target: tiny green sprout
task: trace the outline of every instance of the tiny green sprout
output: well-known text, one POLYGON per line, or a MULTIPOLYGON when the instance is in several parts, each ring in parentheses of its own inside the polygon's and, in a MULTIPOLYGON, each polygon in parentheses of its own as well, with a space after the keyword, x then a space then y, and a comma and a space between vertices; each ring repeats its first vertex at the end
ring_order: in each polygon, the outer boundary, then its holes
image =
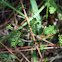
POLYGON ((53 30, 52 33, 55 34, 56 34, 56 30, 53 30))
POLYGON ((44 50, 44 46, 43 46, 39 48, 41 49, 39 50, 44 50))
POLYGON ((11 46, 16 47, 15 42, 11 42, 11 46))
POLYGON ((47 62, 47 58, 43 61, 46 62, 47 62))
POLYGON ((49 29, 53 29, 52 30, 54 29, 54 25, 50 26, 52 25, 49 25, 49 29))
POLYGON ((23 47, 24 43, 25 42, 19 42, 18 45, 19 46, 23 47))
POLYGON ((22 9, 21 4, 20 6, 19 4, 18 9, 22 9))
POLYGON ((44 30, 44 34, 48 34, 46 35, 51 34, 56 34, 56 30, 54 29, 54 25, 51 26, 50 24, 49 27, 45 28, 44 30))
POLYGON ((8 24, 7 28, 13 30, 13 27, 11 27, 11 24, 8 24))
POLYGON ((62 35, 58 35, 59 39, 59 43, 61 47, 62 45, 62 35))
MULTIPOLYGON (((20 6, 19 4, 18 9, 23 9, 21 5, 20 6)), ((24 9, 26 9, 26 5, 24 5, 24 9)))
POLYGON ((10 39, 13 41, 15 41, 15 38, 10 39))
POLYGON ((10 56, 14 59, 15 59, 15 56, 11 54, 10 56))
POLYGON ((50 14, 54 14, 56 10, 56 8, 52 7, 50 7, 49 10, 50 14))

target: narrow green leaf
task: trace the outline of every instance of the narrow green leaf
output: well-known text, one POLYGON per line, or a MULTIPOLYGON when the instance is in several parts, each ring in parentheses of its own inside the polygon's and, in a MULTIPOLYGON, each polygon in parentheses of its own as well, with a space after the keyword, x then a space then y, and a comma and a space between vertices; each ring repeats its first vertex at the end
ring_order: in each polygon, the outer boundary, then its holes
POLYGON ((26 16, 18 10, 16 9, 8 3, 4 1, 3 4, 4 4, 12 9, 24 17, 26 16))

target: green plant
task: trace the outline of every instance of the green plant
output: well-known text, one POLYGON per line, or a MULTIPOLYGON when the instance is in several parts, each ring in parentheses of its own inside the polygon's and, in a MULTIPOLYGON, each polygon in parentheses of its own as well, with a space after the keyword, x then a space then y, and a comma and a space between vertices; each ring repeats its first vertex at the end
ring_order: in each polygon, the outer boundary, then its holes
POLYGON ((32 62, 37 62, 36 52, 37 51, 33 50, 33 59, 34 61, 32 62))
POLYGON ((57 9, 53 7, 49 7, 49 10, 50 14, 54 14, 56 10, 57 9))
POLYGON ((22 48, 25 43, 26 42, 21 41, 21 40, 20 36, 21 38, 21 32, 20 31, 16 31, 18 32, 14 35, 12 36, 14 37, 10 37, 9 40, 11 41, 11 45, 12 47, 16 47, 16 44, 18 46, 22 46, 22 48))
POLYGON ((8 24, 7 28, 13 30, 13 27, 11 27, 11 24, 8 24))
POLYGON ((15 11, 24 17, 26 16, 23 14, 23 13, 16 9, 7 2, 6 3, 5 1, 1 3, 4 4, 15 11))
MULTIPOLYGON (((36 23, 38 34, 40 34, 40 32, 39 32, 41 28, 41 24, 42 20, 40 19, 43 17, 40 17, 40 14, 37 14, 35 18, 36 18, 37 24, 36 23), (40 22, 40 20, 41 20, 41 21, 40 22)), ((36 14, 38 10, 38 9, 37 5, 36 0, 30 0, 32 8, 33 13, 36 14), (36 11, 35 9, 36 7, 36 11)))
POLYGON ((15 55, 14 57, 11 53, 10 55, 12 59, 13 57, 15 60, 15 55))
POLYGON ((62 45, 62 35, 58 35, 59 39, 59 43, 61 47, 62 45))
POLYGON ((36 26, 37 22, 33 19, 34 20, 30 21, 30 25, 34 34, 36 34, 36 26), (33 24, 33 22, 34 22, 34 23, 33 24))
MULTIPOLYGON (((23 9, 21 5, 18 5, 18 9, 23 9)), ((26 6, 27 5, 24 5, 24 9, 27 9, 26 6)))
POLYGON ((8 54, 2 53, 0 53, 0 61, 2 62, 8 62, 9 58, 8 59, 8 54), (2 61, 1 60, 2 58, 2 61), (4 59, 4 60, 3 61, 3 59, 4 59))
POLYGON ((14 36, 14 34, 15 36, 18 31, 16 30, 14 31, 13 31, 8 35, 7 35, 4 37, 0 39, 1 42, 4 41, 4 40, 9 38, 10 36, 10 38, 14 36))
MULTIPOLYGON (((30 19, 29 17, 29 22, 33 20, 32 19, 36 17, 41 11, 42 13, 42 10, 46 7, 47 3, 46 3, 35 13, 37 14, 34 14, 30 19)), ((24 24, 17 29, 18 30, 22 28, 27 25, 27 22, 24 23, 24 24)))
MULTIPOLYGON (((7 1, 0 0, 1 4, 0 5, 0 9, 5 8, 6 11, 6 6, 7 6, 13 10, 14 11, 15 11, 21 15, 25 18, 25 16, 21 10, 21 12, 18 10, 22 9, 20 10, 25 9, 27 9, 26 11, 30 13, 30 17, 28 17, 30 24, 30 26, 37 41, 35 41, 39 43, 37 44, 40 45, 40 46, 39 48, 41 53, 44 51, 45 47, 49 48, 46 46, 44 46, 46 44, 47 46, 48 43, 47 44, 44 42, 43 43, 41 42, 42 40, 45 41, 43 39, 45 38, 46 43, 47 42, 52 41, 50 40, 54 38, 51 38, 44 36, 46 35, 48 36, 48 34, 56 34, 57 30, 56 31, 56 26, 52 25, 53 26, 49 25, 49 27, 48 27, 43 30, 42 27, 42 23, 45 23, 43 21, 43 17, 45 19, 44 15, 45 16, 46 16, 46 21, 48 18, 48 12, 50 12, 50 14, 54 14, 56 10, 57 11, 61 13, 62 13, 58 8, 56 5, 56 1, 58 0, 44 0, 45 1, 44 4, 41 5, 41 8, 40 6, 38 10, 38 6, 37 3, 39 3, 35 0, 30 0, 31 6, 29 6, 29 8, 30 9, 26 8, 27 6, 28 8, 27 4, 26 7, 24 7, 23 9, 21 5, 18 5, 17 7, 17 5, 14 7, 13 8, 14 4, 12 7, 12 4, 14 1, 10 4, 10 0, 5 0, 7 1), (42 32, 40 31, 44 31, 44 35, 45 34, 42 39, 41 41, 40 42, 37 38, 37 36, 41 35, 42 32), (42 9, 47 8, 46 10, 46 14, 44 12, 43 16, 41 13, 45 10, 42 9), (35 9, 36 7, 36 11, 35 9), (41 45, 43 45, 42 47, 41 45)), ((27 24, 27 22, 25 22, 25 23, 21 25, 18 29, 13 31, 13 26, 12 28, 11 24, 8 24, 7 28, 11 30, 12 30, 10 34, 5 36, 6 37, 2 36, 4 37, 0 37, 0 41, 2 42, 2 41, 6 42, 4 41, 9 41, 9 44, 8 42, 4 45, 8 47, 6 44, 7 44, 11 47, 17 47, 15 46, 19 47, 18 46, 24 47, 22 46, 34 46, 31 48, 35 48, 34 43, 35 43, 32 38, 33 37, 29 36, 30 37, 29 40, 27 38, 27 41, 32 40, 31 41, 33 42, 25 42, 23 41, 25 40, 23 36, 23 35, 27 35, 31 33, 27 24), (24 31, 23 33, 22 30, 23 32, 22 27, 24 30, 25 28, 27 32, 24 31)), ((32 57, 29 57, 34 59, 33 62, 34 62, 38 61, 36 60, 39 59, 39 58, 38 54, 35 54, 39 52, 40 51, 37 52, 36 50, 32 50, 31 52, 32 57)), ((8 62, 8 57, 9 55, 8 54, 4 55, 6 54, 1 54, 3 55, 0 55, 1 60, 3 56, 4 58, 3 57, 4 61, 8 62)), ((62 35, 58 35, 59 39, 59 43, 61 47, 62 45, 62 35)), ((20 20, 19 18, 20 22, 18 20, 18 25, 22 22, 24 21, 20 18, 20 20)), ((12 54, 11 56, 10 54, 11 58, 14 58, 15 60, 15 58, 12 54)), ((47 58, 46 58, 44 62, 47 62, 47 58)), ((53 37, 57 35, 53 35, 52 37, 56 38, 57 37, 53 37)), ((55 57, 53 60, 52 58, 52 61, 56 59, 55 57)), ((58 18, 60 19, 62 15, 58 18)), ((28 48, 28 49, 32 49, 30 48, 32 47, 28 48)), ((41 1, 42 3, 43 0, 41 1)), ((18 19, 17 16, 16 18, 18 19)), ((30 52, 28 52, 29 53, 30 55, 30 52)), ((23 53, 25 53, 24 51, 23 53)), ((22 61, 24 62, 24 60, 22 61)), ((28 13, 27 14, 28 16, 28 13)), ((19 55, 18 56, 19 58, 19 55)))
POLYGON ((43 61, 46 62, 47 62, 47 58, 43 61))
POLYGON ((46 15, 46 22, 48 18, 48 15, 49 3, 50 0, 46 0, 47 4, 46 15))
POLYGON ((16 46, 19 42, 19 39, 21 35, 20 31, 18 31, 15 36, 14 36, 11 38, 10 38, 12 42, 11 41, 11 46, 16 47, 16 46))
POLYGON ((39 48, 41 49, 39 50, 44 50, 44 46, 43 46, 39 48))
POLYGON ((51 34, 56 34, 56 30, 53 28, 56 26, 52 25, 53 26, 49 25, 50 26, 44 29, 44 34, 48 34, 46 35, 51 34))

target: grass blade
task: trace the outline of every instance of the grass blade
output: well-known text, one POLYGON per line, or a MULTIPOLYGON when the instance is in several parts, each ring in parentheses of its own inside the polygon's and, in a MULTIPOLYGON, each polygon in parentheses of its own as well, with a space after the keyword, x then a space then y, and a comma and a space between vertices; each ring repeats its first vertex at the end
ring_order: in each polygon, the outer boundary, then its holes
POLYGON ((16 9, 8 3, 4 1, 3 4, 4 4, 12 9, 24 17, 26 16, 18 10, 16 9))

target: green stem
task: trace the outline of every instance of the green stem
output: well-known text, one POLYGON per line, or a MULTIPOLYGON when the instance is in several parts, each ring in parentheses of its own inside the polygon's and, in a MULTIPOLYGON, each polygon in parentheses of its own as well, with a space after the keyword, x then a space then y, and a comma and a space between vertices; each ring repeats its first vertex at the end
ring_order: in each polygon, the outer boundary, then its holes
POLYGON ((24 17, 26 16, 18 10, 16 9, 12 6, 6 2, 4 0, 3 4, 4 4, 12 9, 24 17))
POLYGON ((46 16, 46 22, 48 18, 48 12, 49 4, 49 0, 48 0, 47 5, 46 16))

